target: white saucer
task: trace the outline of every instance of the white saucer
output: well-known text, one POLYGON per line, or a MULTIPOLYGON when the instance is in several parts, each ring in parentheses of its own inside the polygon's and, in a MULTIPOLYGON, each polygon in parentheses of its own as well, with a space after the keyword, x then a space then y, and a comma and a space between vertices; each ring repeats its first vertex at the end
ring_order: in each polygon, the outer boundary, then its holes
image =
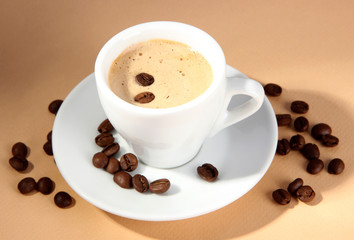
MULTIPOLYGON (((248 192, 263 177, 270 165, 274 156, 278 137, 275 115, 270 103, 267 98, 259 111, 252 116, 222 131, 206 141, 197 157, 188 163, 180 167, 172 169, 158 169, 147 166, 141 163, 132 175, 139 173, 144 175, 151 181, 161 178, 169 178, 172 187, 164 194, 160 195, 149 193, 142 194, 132 189, 121 189, 113 180, 113 176, 102 169, 95 168, 92 164, 92 155, 102 149, 95 144, 94 138, 98 135, 97 127, 106 117, 101 107, 96 88, 94 74, 91 74, 72 90, 63 103, 55 119, 53 130, 53 149, 55 160, 61 174, 74 191, 87 201, 99 208, 116 215, 139 220, 162 221, 183 219, 197 216, 208 213, 228 205, 248 192), (219 171, 219 178, 214 182, 206 182, 199 177, 196 168, 204 163, 212 163, 219 171)), ((126 143, 115 133, 115 137, 122 147, 116 158, 130 151, 126 143)), ((245 77, 242 73, 228 66, 227 71, 228 76, 236 75, 240 77, 245 77)), ((239 97, 232 99, 232 104, 238 104, 246 98, 239 97)))

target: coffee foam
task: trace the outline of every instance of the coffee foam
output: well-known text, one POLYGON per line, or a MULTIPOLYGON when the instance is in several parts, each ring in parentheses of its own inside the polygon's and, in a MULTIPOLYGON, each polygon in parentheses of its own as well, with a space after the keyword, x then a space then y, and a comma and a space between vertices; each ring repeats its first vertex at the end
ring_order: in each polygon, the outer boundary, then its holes
POLYGON ((156 39, 139 43, 131 46, 124 50, 112 64, 109 74, 109 81, 112 91, 120 98, 129 103, 139 106, 149 108, 167 108, 177 106, 188 102, 196 98, 206 91, 211 84, 213 79, 213 73, 210 65, 202 55, 183 43, 167 40, 156 39), (153 76, 155 80, 153 84, 149 86, 142 86, 136 81, 135 76, 144 72, 153 76), (156 96, 152 102, 143 104, 134 101, 134 97, 141 92, 151 92, 156 96))

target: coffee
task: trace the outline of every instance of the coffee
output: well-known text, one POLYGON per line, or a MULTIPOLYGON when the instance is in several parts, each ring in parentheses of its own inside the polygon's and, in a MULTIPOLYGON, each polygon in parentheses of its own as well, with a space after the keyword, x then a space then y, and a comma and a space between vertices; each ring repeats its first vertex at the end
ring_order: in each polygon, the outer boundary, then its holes
POLYGON ((215 180, 218 176, 218 172, 217 168, 213 166, 213 165, 209 163, 206 163, 201 166, 198 167, 197 170, 198 175, 203 179, 209 182, 211 182, 215 180))
POLYGON ((143 193, 149 190, 149 183, 146 177, 140 174, 136 174, 132 179, 132 182, 134 189, 141 193, 143 193))
POLYGON ((178 106, 188 102, 196 98, 206 91, 213 81, 213 73, 210 65, 206 59, 199 53, 195 51, 189 46, 182 43, 168 40, 158 39, 154 39, 148 41, 135 44, 130 46, 121 53, 111 66, 109 74, 109 83, 110 87, 115 94, 126 102, 139 106, 149 108, 166 108, 178 106), (140 100, 136 102, 136 96, 144 92, 152 93, 155 97, 146 102, 140 100))
POLYGON ((290 148, 295 151, 300 150, 304 147, 305 143, 305 138, 301 135, 297 134, 297 135, 292 136, 289 143, 290 144, 290 148))
POLYGON ((163 179, 159 179, 154 181, 150 183, 149 188, 150 192, 154 193, 159 194, 165 193, 170 187, 170 181, 168 179, 164 178, 163 179))
POLYGON ((280 126, 289 126, 292 120, 291 115, 289 114, 276 114, 277 125, 280 126))
POLYGON ((303 101, 299 101, 299 100, 297 101, 293 101, 291 104, 291 109, 294 113, 298 113, 302 114, 307 113, 309 109, 309 105, 305 102, 303 101))
POLYGON ((264 90, 266 94, 266 95, 270 96, 274 96, 275 97, 280 96, 282 92, 282 88, 278 85, 273 83, 269 83, 264 86, 264 90))
POLYGON ((138 164, 138 160, 136 156, 134 154, 130 153, 125 153, 120 159, 120 168, 124 171, 130 172, 135 170, 137 168, 138 164))
POLYGON ((296 195, 296 191, 302 186, 303 186, 303 180, 300 178, 298 178, 296 179, 288 185, 288 189, 287 187, 288 192, 294 195, 296 195))
POLYGON ((306 143, 302 149, 301 150, 301 154, 302 152, 303 156, 309 160, 317 158, 318 159, 320 155, 320 152, 318 146, 316 144, 308 143, 307 144, 306 143))
POLYGON ((15 144, 14 144, 12 148, 12 152, 13 156, 19 156, 25 158, 27 157, 28 150, 27 147, 24 143, 20 142, 19 142, 15 144))
POLYGON ((309 122, 306 117, 301 116, 297 118, 296 118, 294 122, 294 127, 297 132, 304 132, 308 130, 309 126, 309 122))
POLYGON ((104 133, 112 131, 114 128, 108 119, 106 119, 98 126, 97 130, 101 133, 104 133))
POLYGON ((36 188, 36 184, 35 180, 31 177, 27 177, 23 179, 18 183, 18 189, 22 194, 26 194, 31 192, 35 190, 36 188))
POLYGON ((282 140, 278 140, 277 149, 276 147, 276 152, 281 155, 287 155, 290 151, 291 147, 290 149, 290 144, 288 140, 286 139, 280 139, 282 140))
POLYGON ((54 197, 54 201, 56 205, 60 208, 66 208, 70 206, 73 202, 73 198, 66 192, 62 191, 60 192, 58 192, 54 197))
POLYGON ((296 195, 299 200, 303 202, 308 202, 312 201, 315 197, 315 193, 311 186, 305 185, 306 186, 302 186, 296 191, 296 195))
POLYGON ((331 134, 332 132, 332 130, 330 126, 324 123, 319 123, 312 127, 311 132, 312 137, 313 137, 318 140, 322 140, 321 139, 323 135, 331 134))
POLYGON ((42 178, 38 180, 37 185, 37 190, 42 193, 42 194, 47 195, 53 192, 54 188, 54 182, 48 177, 42 177, 42 178))
POLYGON ((312 174, 316 174, 320 172, 321 172, 324 167, 324 164, 322 160, 314 158, 310 160, 307 166, 307 169, 306 169, 308 173, 312 174))
POLYGON ((273 190, 272 196, 275 201, 280 204, 283 205, 289 204, 291 200, 291 195, 286 190, 282 189, 278 189, 274 191, 273 190))
POLYGON ((328 165, 328 171, 330 174, 334 174, 338 175, 338 174, 342 173, 345 167, 345 166, 344 162, 340 159, 338 158, 334 158, 336 159, 331 160, 328 165))

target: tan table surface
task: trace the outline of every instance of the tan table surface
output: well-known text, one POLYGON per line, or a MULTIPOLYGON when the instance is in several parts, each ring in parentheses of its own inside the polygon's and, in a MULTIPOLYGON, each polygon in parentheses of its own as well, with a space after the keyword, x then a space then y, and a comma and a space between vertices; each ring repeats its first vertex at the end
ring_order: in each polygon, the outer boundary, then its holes
MULTIPOLYGON (((0 124, 1 128, 0 143, 0 211, 0 239, 220 239, 353 239, 354 198, 353 155, 354 133, 353 128, 354 114, 354 0, 245 1, 193 1, 189 0, 169 1, 48 1, 0 0, 0 124), (270 169, 259 183, 243 197, 229 205, 212 213, 186 220, 166 222, 152 222, 138 221, 112 215, 93 206, 78 196, 61 177, 52 157, 47 156, 42 149, 47 134, 51 129, 55 117, 47 111, 48 104, 55 99, 63 99, 84 78, 93 72, 95 59, 101 47, 110 37, 129 26, 153 20, 170 20, 188 23, 206 31, 218 41, 225 52, 227 63, 262 83, 276 82, 284 88, 280 98, 269 98, 276 113, 291 113, 289 109, 290 102, 298 99, 308 101, 311 110, 305 115, 313 125, 322 121, 332 126, 333 134, 340 138, 340 144, 334 148, 326 148, 320 145, 321 158, 325 163, 325 168, 319 175, 310 175, 305 171, 306 161, 298 152, 292 152, 286 156, 276 155, 270 169), (295 177, 301 177, 318 192, 315 201, 309 205, 295 200, 286 206, 277 205, 270 196, 273 190, 286 187, 295 177), (17 191, 17 183, 27 175, 37 179, 46 175, 55 180, 56 190, 50 195, 34 194, 25 197, 17 191), (24 173, 15 172, 8 164, 12 145, 19 141, 26 143, 30 148, 29 161, 34 165, 30 172, 24 173), (62 190, 69 192, 76 199, 76 204, 70 209, 58 209, 53 202, 54 193, 62 190), (328 174, 326 168, 330 160, 335 157, 342 158, 347 165, 343 174, 336 176, 328 174)), ((297 133, 290 127, 279 128, 279 138, 289 138, 297 133)), ((308 133, 303 133, 307 142, 316 142, 308 133)))

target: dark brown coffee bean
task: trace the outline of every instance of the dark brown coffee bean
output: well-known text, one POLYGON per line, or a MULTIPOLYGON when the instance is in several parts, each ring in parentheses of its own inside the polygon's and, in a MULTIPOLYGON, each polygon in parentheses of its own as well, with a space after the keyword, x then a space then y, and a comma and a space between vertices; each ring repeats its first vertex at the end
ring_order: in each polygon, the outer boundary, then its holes
POLYGON ((310 160, 307 166, 307 169, 306 169, 308 173, 312 174, 316 174, 320 172, 324 168, 324 164, 322 160, 314 158, 310 160))
POLYGON ((138 102, 143 104, 148 103, 154 100, 155 97, 153 93, 149 92, 142 92, 135 96, 134 100, 137 102, 138 102))
POLYGON ((52 144, 52 143, 48 141, 49 142, 46 142, 43 146, 43 150, 44 150, 46 154, 51 156, 53 155, 52 144))
POLYGON ((159 179, 150 183, 149 190, 153 193, 161 194, 167 192, 170 187, 170 181, 167 179, 159 179))
POLYGON ((119 151, 120 147, 121 146, 117 143, 115 142, 111 144, 105 147, 105 148, 101 151, 109 157, 113 156, 115 154, 119 151))
POLYGON ((137 157, 133 154, 131 153, 127 153, 122 156, 120 160, 120 166, 123 171, 131 172, 132 171, 136 169, 138 165, 138 161, 137 157))
POLYGON ((278 140, 278 142, 276 152, 281 155, 287 155, 290 151, 290 144, 288 140, 286 139, 281 139, 283 140, 278 140))
POLYGON ((97 136, 96 135, 95 141, 97 145, 101 147, 105 147, 113 143, 114 142, 114 138, 112 134, 108 132, 106 133, 102 133, 97 136))
POLYGON ((340 140, 336 137, 330 134, 326 134, 328 135, 323 135, 321 139, 323 145, 327 147, 334 147, 338 145, 339 141, 340 140))
POLYGON ((209 163, 205 163, 197 168, 198 175, 203 179, 209 182, 214 181, 218 176, 218 172, 217 168, 213 166, 213 165, 209 163))
POLYGON ((278 203, 282 205, 286 205, 290 203, 291 199, 291 196, 289 192, 283 189, 276 189, 272 194, 273 199, 278 203))
POLYGON ((301 149, 301 152, 305 158, 307 158, 309 160, 314 159, 318 159, 320 155, 320 152, 318 146, 316 144, 308 143, 301 149))
POLYGON ((19 156, 25 158, 27 157, 28 150, 27 147, 24 143, 20 142, 19 142, 15 144, 14 144, 12 148, 12 152, 13 156, 19 156))
POLYGON ((137 75, 136 76, 136 80, 140 85, 144 86, 148 86, 154 83, 154 77, 152 75, 145 73, 141 73, 137 75))
POLYGON ((60 208, 64 208, 68 207, 72 204, 73 200, 71 196, 67 193, 63 191, 59 191, 54 197, 54 201, 56 205, 60 208))
POLYGON ((340 159, 338 158, 334 158, 336 159, 331 160, 328 166, 328 171, 330 174, 334 174, 337 175, 343 172, 345 167, 345 166, 344 162, 340 159))
POLYGON ((269 83, 264 86, 264 90, 266 94, 266 95, 271 96, 280 96, 282 92, 282 88, 278 85, 273 83, 269 83))
POLYGON ((296 195, 296 191, 302 186, 303 186, 303 180, 300 178, 298 178, 296 179, 288 185, 288 189, 287 187, 288 192, 294 195, 296 195))
POLYGON ((27 177, 23 179, 18 183, 18 189, 22 194, 26 194, 31 192, 36 189, 36 184, 35 180, 31 177, 27 177))
POLYGON ((291 104, 291 109, 293 112, 302 114, 307 113, 309 109, 309 106, 306 102, 302 101, 293 101, 291 104))
POLYGON ((19 156, 15 156, 9 159, 9 164, 16 170, 20 172, 21 172, 27 169, 28 165, 28 160, 26 158, 19 156))
POLYGON ((305 186, 301 186, 296 192, 296 194, 297 198, 303 202, 308 202, 312 201, 315 197, 315 193, 314 191, 310 186, 306 185, 305 186))
POLYGON ((57 114, 58 111, 60 107, 63 102, 63 100, 55 100, 53 101, 49 104, 48 110, 52 113, 55 114, 57 114))
POLYGON ((108 161, 108 163, 106 167, 106 171, 112 174, 113 174, 119 171, 120 169, 120 165, 117 159, 113 157, 110 157, 108 161))
POLYGON ((290 140, 290 148, 293 150, 300 150, 304 147, 305 143, 305 140, 303 136, 298 134, 293 136, 292 136, 290 140))
POLYGON ((141 193, 146 192, 149 188, 149 183, 146 177, 140 174, 136 174, 132 179, 132 183, 135 190, 141 193))
POLYGON ((312 127, 311 132, 312 137, 313 137, 318 140, 322 140, 321 139, 323 135, 331 134, 332 132, 332 130, 330 126, 324 123, 319 123, 312 127))
POLYGON ((92 159, 93 165, 97 168, 104 168, 108 163, 108 159, 107 155, 101 152, 99 152, 95 154, 94 155, 92 159))
POLYGON ((113 130, 114 128, 111 123, 108 119, 106 119, 99 125, 97 130, 101 133, 109 132, 113 130))
POLYGON ((52 142, 52 131, 51 131, 47 134, 47 138, 48 142, 52 142))
POLYGON ((54 182, 48 177, 42 177, 42 178, 38 180, 37 185, 37 190, 43 194, 47 195, 53 192, 54 188, 54 182))
POLYGON ((276 114, 277 125, 280 126, 289 126, 291 123, 292 119, 290 114, 276 114))
POLYGON ((127 189, 132 188, 132 178, 130 174, 126 172, 122 171, 118 171, 120 172, 115 173, 113 179, 115 183, 117 183, 120 187, 125 188, 127 189))
POLYGON ((305 117, 299 116, 301 117, 296 118, 294 122, 294 127, 297 132, 304 132, 308 130, 309 126, 309 122, 305 117))

